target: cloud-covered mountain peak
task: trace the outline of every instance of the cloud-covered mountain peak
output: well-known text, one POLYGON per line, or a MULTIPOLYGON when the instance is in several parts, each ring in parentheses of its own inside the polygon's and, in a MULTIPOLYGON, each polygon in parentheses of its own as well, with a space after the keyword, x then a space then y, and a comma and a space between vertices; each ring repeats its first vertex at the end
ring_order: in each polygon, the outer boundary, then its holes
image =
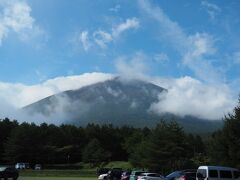
POLYGON ((121 122, 131 119, 136 122, 136 117, 140 117, 143 119, 151 116, 148 111, 152 103, 157 102, 159 94, 168 90, 148 82, 137 80, 130 80, 126 81, 117 76, 116 78, 97 83, 74 90, 70 90, 48 97, 29 105, 23 108, 31 114, 40 114, 49 117, 59 117, 64 118, 64 121, 79 124, 85 124, 89 122, 125 124, 127 122, 121 122))

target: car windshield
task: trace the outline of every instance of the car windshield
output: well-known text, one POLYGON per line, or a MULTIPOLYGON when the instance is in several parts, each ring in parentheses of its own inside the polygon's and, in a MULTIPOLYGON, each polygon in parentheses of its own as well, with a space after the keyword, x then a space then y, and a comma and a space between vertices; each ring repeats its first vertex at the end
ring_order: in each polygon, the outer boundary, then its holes
POLYGON ((124 172, 123 175, 126 176, 131 174, 131 172, 124 172))
POLYGON ((137 176, 145 172, 141 171, 137 171, 139 172, 135 172, 135 176, 136 174, 137 176))
POLYGON ((180 176, 181 172, 182 171, 177 171, 173 172, 166 176, 167 178, 176 177, 180 176))
POLYGON ((147 174, 147 176, 152 177, 160 177, 160 174, 154 173, 150 173, 152 174, 147 174))

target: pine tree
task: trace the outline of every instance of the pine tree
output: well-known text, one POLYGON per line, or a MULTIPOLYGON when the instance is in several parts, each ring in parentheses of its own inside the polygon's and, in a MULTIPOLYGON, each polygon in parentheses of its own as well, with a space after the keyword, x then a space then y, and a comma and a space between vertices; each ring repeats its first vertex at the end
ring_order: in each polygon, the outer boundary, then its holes
POLYGON ((82 158, 84 162, 89 163, 93 166, 98 166, 103 162, 104 162, 108 161, 111 155, 110 152, 104 150, 101 145, 98 139, 94 138, 88 143, 84 149, 82 154, 82 158))
POLYGON ((228 114, 228 116, 225 116, 223 129, 213 134, 212 137, 211 141, 209 144, 209 153, 211 158, 213 162, 223 165, 231 166, 240 168, 240 99, 239 97, 239 102, 237 106, 234 109, 232 114, 228 114))
POLYGON ((170 170, 183 168, 185 163, 187 154, 185 153, 185 149, 187 144, 186 142, 186 138, 184 132, 180 126, 175 122, 165 123, 167 122, 162 121, 153 131, 152 135, 151 135, 149 140, 146 144, 145 149, 146 147, 146 159, 144 159, 145 163, 150 170, 156 171, 164 173, 170 170))

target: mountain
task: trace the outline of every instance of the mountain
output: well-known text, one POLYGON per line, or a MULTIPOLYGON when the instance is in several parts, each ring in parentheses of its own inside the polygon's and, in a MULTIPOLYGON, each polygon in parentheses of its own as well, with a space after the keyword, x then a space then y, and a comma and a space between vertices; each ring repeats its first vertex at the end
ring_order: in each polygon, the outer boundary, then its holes
POLYGON ((188 129, 193 131, 193 128, 201 130, 204 125, 204 131, 211 131, 221 125, 205 120, 198 119, 194 117, 187 117, 183 118, 175 116, 171 114, 166 114, 158 115, 149 111, 151 104, 159 101, 158 98, 159 94, 163 93, 167 93, 167 90, 151 83, 138 80, 123 80, 120 78, 115 78, 113 79, 83 87, 79 89, 66 91, 55 95, 50 96, 23 108, 23 110, 32 115, 39 114, 49 117, 61 118, 66 123, 78 125, 85 125, 89 123, 107 124, 111 124, 119 126, 126 125, 137 127, 142 127, 146 126, 151 127, 155 125, 160 119, 175 120, 188 129))

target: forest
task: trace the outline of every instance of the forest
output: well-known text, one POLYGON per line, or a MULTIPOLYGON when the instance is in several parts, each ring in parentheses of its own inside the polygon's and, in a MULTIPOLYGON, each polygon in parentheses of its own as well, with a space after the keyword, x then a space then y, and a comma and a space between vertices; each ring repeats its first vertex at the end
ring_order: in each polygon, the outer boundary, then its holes
POLYGON ((14 164, 18 162, 28 162, 31 164, 41 163, 42 164, 72 164, 80 162, 89 163, 93 167, 99 167, 110 161, 129 161, 135 167, 140 168, 144 168, 165 173, 175 169, 194 168, 200 165, 219 165, 230 166, 240 168, 240 99, 238 104, 233 111, 223 118, 224 124, 222 128, 206 137, 202 138, 199 134, 191 134, 184 132, 183 128, 175 121, 167 122, 162 119, 155 128, 137 128, 125 126, 119 127, 115 127, 110 124, 103 125, 89 124, 84 127, 79 127, 71 125, 62 125, 58 126, 45 123, 38 125, 31 123, 19 123, 15 120, 10 120, 7 118, 0 120, 0 164, 14 164))

